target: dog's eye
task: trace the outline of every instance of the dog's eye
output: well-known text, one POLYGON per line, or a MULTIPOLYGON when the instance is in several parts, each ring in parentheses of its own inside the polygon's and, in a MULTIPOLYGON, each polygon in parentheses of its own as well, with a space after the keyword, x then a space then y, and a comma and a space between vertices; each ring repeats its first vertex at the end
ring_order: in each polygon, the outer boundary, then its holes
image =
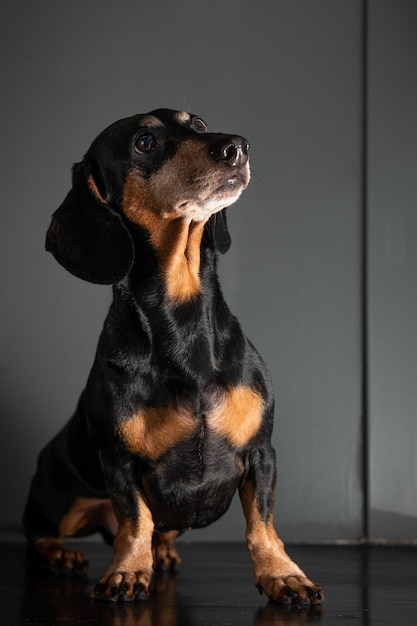
POLYGON ((207 130, 207 126, 204 121, 200 118, 196 117, 194 117, 191 122, 192 127, 196 132, 201 134, 206 132, 207 130))
POLYGON ((145 132, 140 134, 135 144, 135 151, 141 154, 149 153, 155 150, 157 142, 155 137, 151 133, 145 132))

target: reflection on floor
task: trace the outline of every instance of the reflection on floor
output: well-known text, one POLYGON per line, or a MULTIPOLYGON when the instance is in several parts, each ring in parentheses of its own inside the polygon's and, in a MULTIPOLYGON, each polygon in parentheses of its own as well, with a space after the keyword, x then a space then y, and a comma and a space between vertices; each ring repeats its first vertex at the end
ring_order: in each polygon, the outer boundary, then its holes
POLYGON ((390 548, 384 547, 287 546, 290 554, 313 579, 321 583, 326 594, 326 602, 322 607, 304 608, 286 608, 268 604, 264 596, 260 596, 253 585, 251 565, 244 544, 179 544, 183 561, 179 573, 163 573, 155 576, 153 594, 150 600, 125 605, 93 601, 88 594, 110 560, 111 550, 99 543, 82 543, 90 562, 90 572, 87 580, 68 577, 55 578, 25 566, 25 545, 20 542, 0 544, 0 608, 2 626, 61 625, 95 624, 103 626, 274 626, 316 624, 326 626, 341 625, 368 626, 381 625, 400 626, 417 625, 417 549, 412 547, 390 548))

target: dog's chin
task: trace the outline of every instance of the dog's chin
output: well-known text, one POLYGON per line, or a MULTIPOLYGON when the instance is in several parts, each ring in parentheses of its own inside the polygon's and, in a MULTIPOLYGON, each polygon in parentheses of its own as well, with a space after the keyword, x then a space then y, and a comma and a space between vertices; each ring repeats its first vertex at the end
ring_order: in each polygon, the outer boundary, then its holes
POLYGON ((242 181, 234 178, 233 177, 217 188, 206 204, 208 209, 212 208, 214 212, 232 204, 237 201, 246 186, 242 181))
POLYGON ((246 181, 235 176, 231 176, 220 185, 208 196, 203 199, 199 198, 195 200, 185 200, 177 205, 177 214, 194 221, 202 221, 206 220, 213 214, 218 212, 236 202, 247 185, 246 181))

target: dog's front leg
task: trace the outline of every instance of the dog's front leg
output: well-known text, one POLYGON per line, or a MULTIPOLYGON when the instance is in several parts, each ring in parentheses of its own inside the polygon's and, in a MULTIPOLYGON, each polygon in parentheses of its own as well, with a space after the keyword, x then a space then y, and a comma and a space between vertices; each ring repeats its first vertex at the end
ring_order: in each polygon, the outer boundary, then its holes
POLYGON ((130 601, 148 597, 153 564, 152 541, 154 526, 152 515, 145 501, 129 477, 130 472, 121 472, 117 471, 107 477, 106 483, 116 516, 119 523, 119 528, 114 541, 114 552, 112 562, 92 592, 92 597, 97 599, 111 601, 130 601))
POLYGON ((321 588, 306 577, 305 573, 292 561, 284 549, 284 545, 275 532, 273 524, 273 508, 276 472, 275 467, 273 449, 258 451, 252 461, 248 475, 240 489, 240 496, 247 524, 246 540, 253 565, 256 585, 261 593, 263 592, 274 602, 290 604, 320 603, 324 598, 321 588))

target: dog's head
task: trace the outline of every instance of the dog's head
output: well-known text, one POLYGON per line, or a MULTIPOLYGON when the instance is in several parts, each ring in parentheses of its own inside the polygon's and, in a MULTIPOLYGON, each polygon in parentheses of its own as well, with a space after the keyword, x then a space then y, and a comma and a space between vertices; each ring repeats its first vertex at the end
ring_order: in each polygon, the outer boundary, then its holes
POLYGON ((224 209, 236 201, 249 182, 248 141, 240 136, 207 132, 207 126, 201 118, 185 112, 158 109, 147 114, 134 116, 116 122, 103 131, 93 142, 82 162, 73 167, 73 186, 63 203, 54 214, 47 236, 46 247, 65 268, 82 279, 101 284, 115 284, 128 274, 134 261, 135 252, 130 230, 132 223, 145 228, 158 228, 167 220, 181 220, 205 223, 206 237, 220 252, 225 252, 230 244, 224 209))

